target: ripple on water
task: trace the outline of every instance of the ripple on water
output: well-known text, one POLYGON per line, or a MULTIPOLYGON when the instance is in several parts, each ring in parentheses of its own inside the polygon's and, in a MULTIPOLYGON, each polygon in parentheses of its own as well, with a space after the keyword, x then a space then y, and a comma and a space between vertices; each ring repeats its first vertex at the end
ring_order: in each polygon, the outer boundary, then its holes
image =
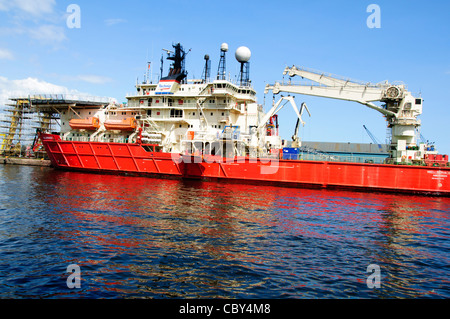
POLYGON ((0 170, 0 292, 1 298, 228 298, 449 298, 448 271, 450 245, 448 236, 450 199, 349 192, 295 189, 278 187, 170 180, 64 172, 41 168, 2 166, 0 170), (67 267, 71 263, 81 267, 82 288, 67 289, 67 267), (367 288, 367 267, 377 263, 381 269, 381 288, 374 290, 367 288))

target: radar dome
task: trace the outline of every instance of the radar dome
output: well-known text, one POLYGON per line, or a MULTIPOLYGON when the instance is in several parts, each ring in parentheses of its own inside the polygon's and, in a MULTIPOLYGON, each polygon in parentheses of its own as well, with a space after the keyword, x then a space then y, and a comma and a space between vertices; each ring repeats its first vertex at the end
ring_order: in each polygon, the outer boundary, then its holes
POLYGON ((221 51, 226 52, 228 51, 228 44, 226 43, 222 43, 221 46, 221 51))
POLYGON ((249 61, 251 56, 251 52, 250 49, 244 46, 242 46, 238 48, 235 53, 235 56, 238 62, 244 63, 249 61))

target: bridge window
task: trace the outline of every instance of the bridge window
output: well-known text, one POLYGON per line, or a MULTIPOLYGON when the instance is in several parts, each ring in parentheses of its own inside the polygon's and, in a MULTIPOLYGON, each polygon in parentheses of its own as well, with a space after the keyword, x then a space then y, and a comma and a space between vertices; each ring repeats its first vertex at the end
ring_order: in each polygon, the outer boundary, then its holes
POLYGON ((183 110, 177 109, 171 109, 170 112, 170 117, 173 118, 179 118, 183 117, 183 110))

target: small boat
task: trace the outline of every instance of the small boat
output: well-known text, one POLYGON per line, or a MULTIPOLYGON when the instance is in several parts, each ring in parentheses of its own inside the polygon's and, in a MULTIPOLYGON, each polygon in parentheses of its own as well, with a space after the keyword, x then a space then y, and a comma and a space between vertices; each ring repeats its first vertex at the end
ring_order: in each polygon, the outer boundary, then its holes
POLYGON ((71 119, 69 122, 70 127, 75 130, 88 130, 93 131, 97 130, 100 126, 100 123, 98 118, 94 117, 89 117, 91 118, 83 119, 71 119))
POLYGON ((107 130, 113 130, 130 131, 134 131, 136 128, 136 119, 131 117, 121 120, 108 120, 104 122, 104 125, 107 130))

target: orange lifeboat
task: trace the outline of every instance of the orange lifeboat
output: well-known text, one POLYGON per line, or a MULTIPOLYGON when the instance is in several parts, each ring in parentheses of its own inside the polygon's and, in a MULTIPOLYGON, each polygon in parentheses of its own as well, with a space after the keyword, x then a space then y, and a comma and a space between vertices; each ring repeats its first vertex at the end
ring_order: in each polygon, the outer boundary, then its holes
POLYGON ((131 131, 135 130, 137 125, 136 124, 136 119, 134 118, 125 118, 127 119, 119 120, 108 120, 104 122, 104 125, 107 130, 114 130, 131 131))
POLYGON ((91 117, 87 119, 71 119, 69 122, 70 127, 73 129, 81 129, 94 131, 98 129, 100 126, 99 119, 95 117, 91 117))

